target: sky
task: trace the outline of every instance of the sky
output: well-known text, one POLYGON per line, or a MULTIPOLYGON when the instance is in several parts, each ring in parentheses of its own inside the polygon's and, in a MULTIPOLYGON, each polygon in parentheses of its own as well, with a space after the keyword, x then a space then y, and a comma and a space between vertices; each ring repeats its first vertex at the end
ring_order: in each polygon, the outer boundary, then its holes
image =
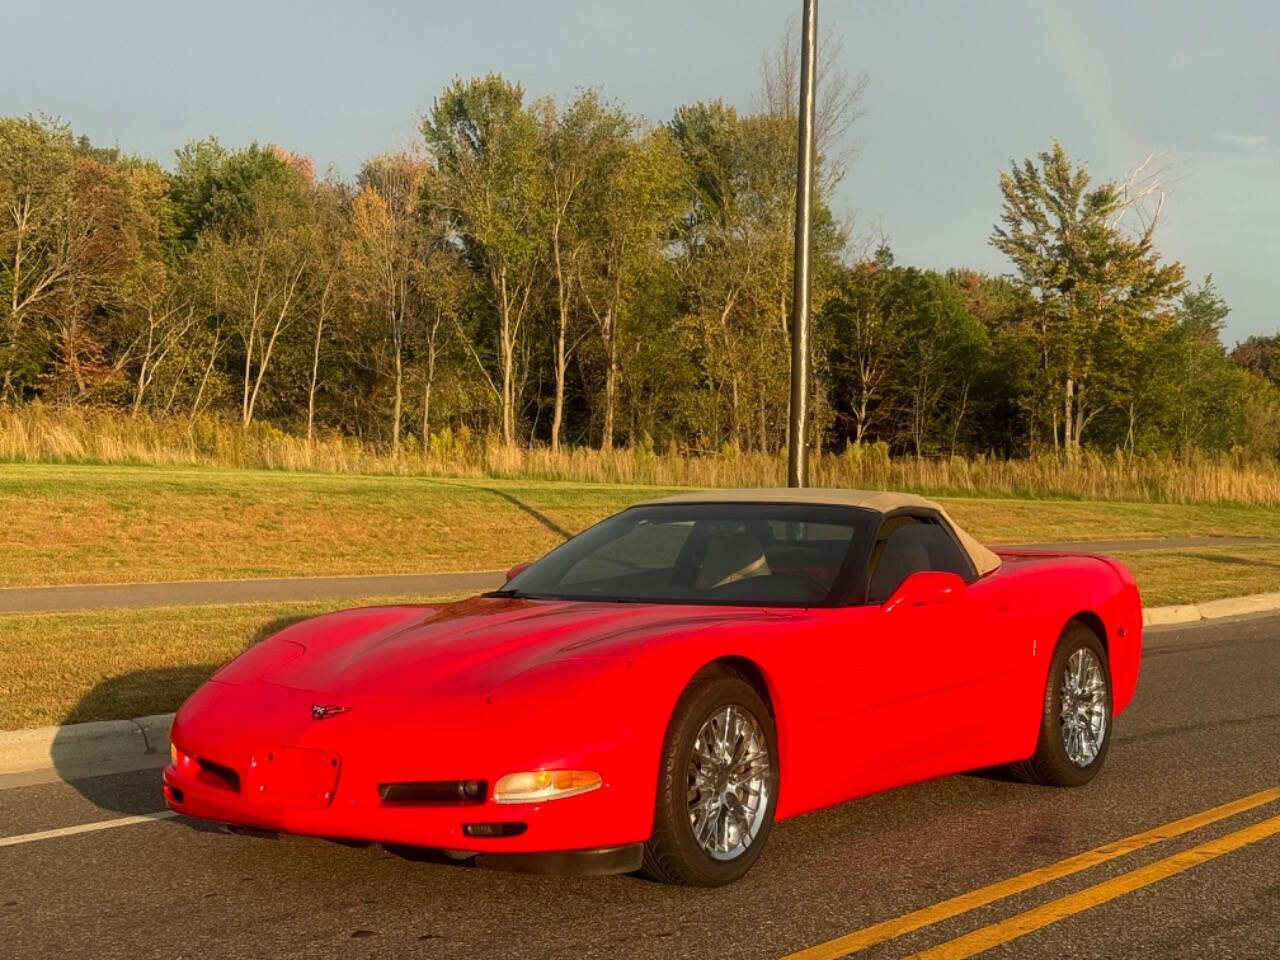
MULTIPOLYGON (((1058 140, 1099 179, 1117 179, 1153 152, 1168 169, 1171 184, 1157 246, 1196 279, 1211 273, 1232 309, 1223 338, 1229 343, 1251 334, 1277 332, 1280 315, 1272 289, 1280 258, 1280 4, 1272 0, 820 0, 819 27, 844 38, 839 67, 870 78, 851 140, 859 152, 833 203, 859 232, 887 234, 899 263, 928 267, 967 266, 1002 274, 1011 267, 987 242, 999 213, 998 172, 1058 140)), ((569 97, 579 87, 594 87, 656 123, 668 119, 679 104, 718 98, 748 110, 756 101, 762 55, 777 45, 801 0, 451 0, 337 2, 72 0, 22 5, 5 0, 0 6, 0 115, 40 111, 60 117, 93 140, 170 163, 176 146, 211 133, 232 147, 254 140, 281 144, 349 177, 367 156, 413 142, 421 115, 453 77, 497 72, 520 82, 531 96, 569 97)))

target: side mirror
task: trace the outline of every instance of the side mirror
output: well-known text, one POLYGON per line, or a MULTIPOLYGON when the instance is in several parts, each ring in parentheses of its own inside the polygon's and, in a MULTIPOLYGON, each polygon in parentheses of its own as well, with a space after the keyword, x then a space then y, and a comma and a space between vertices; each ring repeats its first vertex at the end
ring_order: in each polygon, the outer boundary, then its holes
POLYGON ((527 569, 532 564, 529 562, 523 562, 513 566, 505 573, 505 582, 509 582, 527 569))
POLYGON ((963 578, 954 573, 938 571, 921 571, 908 575, 885 603, 883 608, 886 613, 901 607, 922 607, 931 605, 956 602, 967 588, 963 578))

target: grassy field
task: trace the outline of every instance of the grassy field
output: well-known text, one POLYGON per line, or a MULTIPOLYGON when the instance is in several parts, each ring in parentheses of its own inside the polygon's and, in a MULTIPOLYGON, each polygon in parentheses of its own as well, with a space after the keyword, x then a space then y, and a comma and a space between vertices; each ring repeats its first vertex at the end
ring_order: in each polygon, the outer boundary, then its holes
POLYGON ((634 501, 662 493, 651 488, 598 485, 432 479, 389 476, 356 477, 282 472, 138 467, 9 465, 0 466, 0 511, 8 526, 0 556, 0 584, 8 585, 487 570, 534 558, 594 521, 634 501))
POLYGON ((1203 548, 1187 550, 1158 550, 1122 553, 1115 555, 1130 567, 1141 589, 1144 605, 1151 606, 1200 602, 1219 598, 1280 591, 1280 546, 1244 546, 1203 548))
MULTIPOLYGON (((103 610, 61 614, 0 614, 0 730, 52 724, 135 717, 174 710, 214 669, 253 643, 300 619, 335 609, 378 602, 377 597, 360 600, 285 604, 183 607, 148 610, 103 610)), ((426 602, 428 598, 411 598, 412 602, 426 602)))
MULTIPOLYGON (((0 586, 254 577, 426 572, 498 569, 535 557, 596 520, 631 503, 668 492, 668 488, 559 482, 329 475, 276 471, 235 471, 194 468, 0 464, 0 586)), ((1280 510, 1229 504, 1185 504, 943 497, 959 524, 991 543, 1209 535, 1280 536, 1280 510)))

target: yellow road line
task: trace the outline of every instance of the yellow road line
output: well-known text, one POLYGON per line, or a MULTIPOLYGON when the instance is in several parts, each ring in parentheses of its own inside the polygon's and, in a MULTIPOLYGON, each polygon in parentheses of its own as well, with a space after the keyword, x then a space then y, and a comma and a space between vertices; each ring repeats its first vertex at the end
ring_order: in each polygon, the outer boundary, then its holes
POLYGON ((782 960, 832 960, 957 916, 1008 897, 1120 857, 1150 845, 1173 838, 1234 815, 1280 799, 1280 787, 1268 789, 1206 810, 969 892, 907 914, 866 927, 862 929, 786 956, 782 960))
POLYGON ((1222 855, 1280 833, 1280 815, 1245 828, 1063 897, 1005 920, 998 922, 914 955, 915 960, 962 960, 1091 908, 1180 873, 1222 855))

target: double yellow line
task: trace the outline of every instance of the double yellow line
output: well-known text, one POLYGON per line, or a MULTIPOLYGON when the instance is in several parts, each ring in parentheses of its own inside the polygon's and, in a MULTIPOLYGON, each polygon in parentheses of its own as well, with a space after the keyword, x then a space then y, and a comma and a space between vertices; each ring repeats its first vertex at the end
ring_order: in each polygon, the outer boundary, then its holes
MULTIPOLYGON (((783 960, 834 960, 1051 882, 1280 799, 1280 786, 1235 800, 975 890, 786 956, 783 960)), ((982 928, 914 955, 929 960, 962 960, 1078 913, 1280 832, 1280 816, 1275 816, 982 928)))

